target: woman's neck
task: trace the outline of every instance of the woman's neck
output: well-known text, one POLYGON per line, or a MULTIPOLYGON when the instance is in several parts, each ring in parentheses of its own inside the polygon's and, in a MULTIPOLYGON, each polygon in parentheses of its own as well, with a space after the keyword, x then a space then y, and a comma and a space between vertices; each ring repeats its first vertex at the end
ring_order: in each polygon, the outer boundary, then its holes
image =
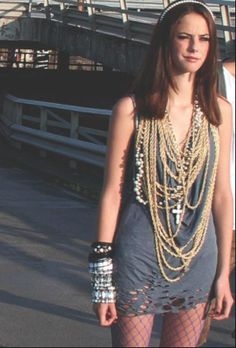
POLYGON ((194 87, 194 75, 189 73, 187 74, 177 75, 174 77, 174 81, 177 88, 175 90, 171 88, 169 90, 169 104, 174 106, 175 104, 176 106, 180 105, 184 106, 184 105, 188 106, 193 103, 192 102, 192 98, 194 87))

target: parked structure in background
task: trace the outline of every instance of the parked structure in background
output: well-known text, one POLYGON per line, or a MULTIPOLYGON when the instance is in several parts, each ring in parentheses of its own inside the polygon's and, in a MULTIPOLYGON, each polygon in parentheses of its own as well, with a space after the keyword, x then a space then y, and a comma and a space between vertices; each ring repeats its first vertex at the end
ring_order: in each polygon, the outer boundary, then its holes
POLYGON ((54 51, 46 50, 42 49, 42 50, 27 49, 21 48, 2 48, 0 51, 0 67, 3 68, 5 67, 10 68, 48 68, 50 67, 55 68, 56 64, 54 51))
POLYGON ((43 49, 16 48, 0 48, 0 68, 33 69, 57 69, 61 71, 72 70, 85 70, 94 71, 103 70, 103 66, 100 64, 79 56, 69 56, 65 51, 58 52, 57 50, 43 49))

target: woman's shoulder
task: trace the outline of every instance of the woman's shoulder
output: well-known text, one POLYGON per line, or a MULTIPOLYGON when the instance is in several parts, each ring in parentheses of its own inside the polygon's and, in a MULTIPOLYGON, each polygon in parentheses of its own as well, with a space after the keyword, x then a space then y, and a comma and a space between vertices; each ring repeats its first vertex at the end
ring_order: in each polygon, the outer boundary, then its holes
POLYGON ((228 123, 232 123, 232 106, 230 102, 225 98, 221 96, 219 96, 218 99, 218 103, 222 117, 222 124, 228 123))
POLYGON ((231 108, 232 108, 231 104, 226 98, 222 96, 218 96, 217 101, 218 99, 218 104, 221 111, 222 112, 224 112, 225 114, 225 112, 229 113, 231 112, 231 108))
POLYGON ((233 61, 226 61, 223 63, 223 67, 231 74, 234 79, 235 77, 235 62, 233 61))
POLYGON ((131 95, 127 96, 125 96, 119 99, 116 103, 113 108, 113 110, 119 111, 123 113, 129 114, 134 113, 135 109, 135 100, 133 96, 131 95))
POLYGON ((124 122, 128 125, 129 124, 133 129, 133 126, 135 118, 135 103, 132 96, 126 96, 121 98, 116 102, 116 103, 113 108, 113 118, 118 119, 122 122, 124 122))

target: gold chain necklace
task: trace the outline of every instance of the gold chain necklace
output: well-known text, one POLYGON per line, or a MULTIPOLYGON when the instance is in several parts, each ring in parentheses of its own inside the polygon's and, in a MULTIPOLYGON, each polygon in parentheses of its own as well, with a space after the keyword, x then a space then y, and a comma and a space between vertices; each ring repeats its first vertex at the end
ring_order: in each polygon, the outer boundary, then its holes
POLYGON ((150 211, 154 230, 155 244, 157 259, 163 277, 169 282, 177 282, 188 268, 191 261, 198 253, 204 241, 207 229, 214 187, 219 149, 218 131, 215 127, 209 124, 196 100, 194 104, 192 120, 192 124, 187 135, 183 150, 181 152, 178 146, 169 120, 168 114, 161 120, 141 118, 136 137, 136 150, 135 159, 137 171, 134 181, 134 188, 136 195, 136 199, 143 205, 149 204, 150 211), (193 210, 198 208, 203 203, 203 210, 196 229, 190 239, 181 248, 176 241, 176 237, 180 234, 183 220, 187 208, 193 210), (203 177, 197 201, 194 204, 189 201, 191 197, 191 190, 201 171, 203 171, 203 177), (210 132, 214 141, 215 155, 215 159, 208 186, 207 181, 209 174, 210 152, 210 132), (180 261, 180 266, 172 266, 167 260, 167 253, 180 261), (163 170, 162 177, 158 179, 157 164, 157 150, 163 170), (165 213, 166 227, 160 217, 162 212, 165 213), (173 277, 168 276, 168 270, 175 273, 173 277), (206 188, 208 192, 204 202, 203 198, 206 188), (175 228, 173 228, 173 215, 175 218, 175 228))

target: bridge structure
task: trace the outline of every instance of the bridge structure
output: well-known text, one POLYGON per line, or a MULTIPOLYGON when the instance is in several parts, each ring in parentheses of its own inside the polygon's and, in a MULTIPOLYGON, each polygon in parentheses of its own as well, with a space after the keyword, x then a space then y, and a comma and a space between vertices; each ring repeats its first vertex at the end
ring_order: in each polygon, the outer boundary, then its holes
MULTIPOLYGON (((69 55, 78 55, 97 62, 121 72, 133 74, 137 71, 148 46, 153 28, 158 19, 161 10, 168 5, 170 0, 136 0, 101 1, 97 0, 27 0, 9 1, 0 0, 0 47, 41 47, 52 48, 61 52, 65 52, 69 55)), ((90 118, 94 120, 105 118, 109 120, 111 110, 59 104, 21 98, 11 95, 6 95, 3 97, 0 117, 2 133, 15 144, 28 144, 40 149, 40 153, 53 152, 68 157, 72 160, 80 160, 85 161, 103 168, 106 149, 106 129, 94 128, 83 123, 84 118, 90 118)), ((219 40, 222 54, 224 54, 225 45, 234 38, 235 6, 233 0, 208 0, 207 4, 211 7, 216 19, 219 40)))
MULTIPOLYGON (((0 0, 0 46, 17 46, 38 46, 50 47, 62 52, 66 52, 70 55, 78 55, 92 60, 117 70, 132 73, 137 71, 148 46, 153 28, 158 19, 160 12, 171 0, 158 0, 154 1, 148 0, 111 0, 107 1, 91 0, 70 0, 66 1, 60 0, 20 0, 16 1, 10 0, 6 1, 0 0)), ((208 0, 207 3, 215 14, 221 51, 224 55, 225 44, 234 38, 235 5, 233 0, 208 0)))

